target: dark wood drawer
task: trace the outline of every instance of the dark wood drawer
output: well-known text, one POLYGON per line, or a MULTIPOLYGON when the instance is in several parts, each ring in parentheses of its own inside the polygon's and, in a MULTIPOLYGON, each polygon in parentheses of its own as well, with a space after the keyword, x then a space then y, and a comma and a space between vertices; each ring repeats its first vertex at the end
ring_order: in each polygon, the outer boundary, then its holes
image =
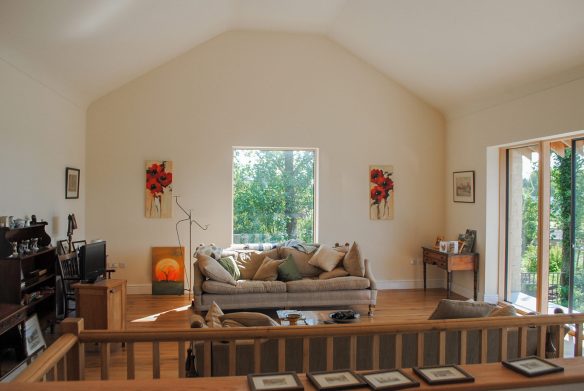
POLYGON ((22 322, 26 319, 26 311, 22 310, 23 311, 20 311, 16 314, 5 319, 0 320, 0 333, 2 333, 10 329, 18 324, 22 322))
POLYGON ((423 255, 423 262, 424 262, 428 264, 439 266, 438 267, 446 269, 447 268, 448 260, 448 254, 438 252, 434 252, 426 250, 424 250, 423 255))

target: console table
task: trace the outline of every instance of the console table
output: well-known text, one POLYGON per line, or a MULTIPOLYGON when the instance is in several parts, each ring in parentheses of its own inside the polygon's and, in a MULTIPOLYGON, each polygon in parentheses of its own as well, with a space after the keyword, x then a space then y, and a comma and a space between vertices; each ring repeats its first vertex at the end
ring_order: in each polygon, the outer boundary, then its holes
POLYGON ((126 319, 126 280, 116 279, 107 279, 92 284, 84 283, 73 284, 72 286, 75 290, 77 316, 83 318, 86 329, 124 330, 126 319))
POLYGON ((441 252, 435 249, 428 247, 422 247, 423 253, 424 290, 426 290, 426 272, 428 264, 436 266, 447 271, 447 298, 450 298, 451 294, 452 274, 453 271, 473 271, 474 283, 474 300, 477 300, 478 282, 479 254, 477 253, 468 253, 458 254, 441 252))

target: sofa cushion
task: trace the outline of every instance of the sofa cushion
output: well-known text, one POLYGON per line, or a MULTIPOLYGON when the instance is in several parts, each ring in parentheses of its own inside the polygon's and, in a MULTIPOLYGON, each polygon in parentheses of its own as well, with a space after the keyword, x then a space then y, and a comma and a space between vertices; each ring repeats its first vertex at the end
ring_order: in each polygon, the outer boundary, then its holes
POLYGON ((358 243, 354 242, 349 248, 343 259, 342 264, 345 270, 352 276, 364 277, 365 273, 365 269, 364 260, 361 255, 358 243))
POLYGON ((269 326, 279 326, 279 324, 267 315, 257 312, 236 312, 234 313, 226 314, 220 317, 220 319, 223 323, 227 320, 233 320, 246 327, 269 326))
POLYGON ((303 279, 295 263, 294 258, 292 254, 289 254, 286 258, 283 263, 278 266, 278 280, 286 282, 287 281, 291 281, 303 279))
POLYGON ((310 265, 316 266, 325 271, 331 271, 336 268, 339 263, 344 257, 344 253, 338 251, 330 247, 323 245, 322 244, 319 248, 309 261, 310 265))
POLYGON ((329 272, 324 272, 319 275, 319 279, 323 280, 340 277, 344 277, 349 275, 349 273, 342 267, 338 267, 329 272))
POLYGON ((223 311, 222 311, 217 303, 213 302, 206 315, 205 318, 208 327, 215 328, 220 328, 221 326, 221 322, 219 318, 220 316, 224 315, 223 311))
POLYGON ((209 256, 200 254, 196 256, 198 261, 197 263, 202 274, 212 280, 229 284, 236 285, 236 282, 229 272, 223 268, 219 262, 209 256))
POLYGON ((214 294, 221 294, 234 295, 244 293, 286 293, 286 284, 281 281, 255 281, 241 280, 237 281, 235 286, 228 284, 210 280, 208 280, 203 283, 202 287, 204 292, 214 294))
POLYGON ((477 318, 486 317, 495 307, 494 305, 484 302, 476 302, 442 299, 439 303, 434 311, 429 318, 429 320, 446 319, 477 318))
POLYGON ((494 308, 488 315, 489 317, 510 316, 517 316, 517 314, 514 306, 510 305, 502 305, 504 306, 494 308))
POLYGON ((313 277, 318 275, 323 271, 316 267, 309 264, 309 260, 310 260, 314 253, 306 253, 290 247, 281 247, 280 252, 282 258, 286 258, 290 255, 292 255, 299 272, 302 277, 313 277))
POLYGON ((272 249, 272 250, 261 252, 254 252, 240 253, 238 264, 241 274, 241 279, 252 280, 254 276, 262 264, 264 259, 267 257, 274 259, 280 259, 278 249, 272 249))
POLYGON ((189 320, 190 322, 190 327, 193 328, 206 328, 208 327, 206 323, 204 318, 200 315, 198 314, 195 314, 191 315, 189 320))
POLYGON ((280 260, 269 258, 271 257, 266 256, 263 261, 260 267, 254 275, 253 280, 269 281, 273 281, 277 280, 278 274, 278 268, 285 260, 280 260))
POLYGON ((345 277, 341 277, 323 280, 317 279, 302 279, 302 280, 286 282, 287 291, 291 293, 294 292, 311 292, 328 291, 351 290, 360 290, 369 288, 370 284, 370 280, 360 277, 349 276, 345 277))
POLYGON ((233 256, 227 256, 229 257, 224 257, 219 259, 217 262, 232 276, 234 280, 239 280, 240 278, 240 271, 237 265, 233 256))

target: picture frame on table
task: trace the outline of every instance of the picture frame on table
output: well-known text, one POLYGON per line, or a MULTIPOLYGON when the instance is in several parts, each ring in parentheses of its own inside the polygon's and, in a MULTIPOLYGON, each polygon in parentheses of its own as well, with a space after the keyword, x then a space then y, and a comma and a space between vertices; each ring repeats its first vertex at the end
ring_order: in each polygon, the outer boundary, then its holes
POLYGON ((374 390, 383 390, 387 391, 392 390, 399 390, 414 387, 418 387, 420 383, 408 375, 403 370, 397 369, 392 370, 385 370, 370 372, 361 375, 365 382, 374 390))
POLYGON ((460 171, 456 172, 453 172, 453 202, 464 203, 475 203, 475 171, 460 171))
POLYGON ((78 241, 73 241, 72 244, 73 250, 76 252, 78 252, 81 247, 87 244, 86 240, 80 240, 78 241))
POLYGON ((564 368, 541 358, 534 356, 530 356, 513 360, 502 361, 502 365, 525 376, 530 377, 540 376, 542 375, 564 371, 564 368))
POLYGON ((442 366, 414 367, 413 369, 415 373, 425 381, 428 385, 447 384, 462 383, 475 381, 474 377, 469 374, 457 365, 446 365, 442 366))
POLYGON ((66 180, 65 193, 66 199, 78 199, 79 197, 80 174, 80 170, 75 168, 66 167, 66 180))
POLYGON ((311 383, 315 386, 317 390, 341 390, 362 387, 366 386, 367 384, 362 378, 361 376, 350 370, 337 370, 333 371, 310 372, 306 374, 311 383))
POLYGON ((276 373, 248 374, 248 383, 252 391, 280 391, 299 390, 303 390, 304 388, 300 380, 295 372, 280 372, 276 373))

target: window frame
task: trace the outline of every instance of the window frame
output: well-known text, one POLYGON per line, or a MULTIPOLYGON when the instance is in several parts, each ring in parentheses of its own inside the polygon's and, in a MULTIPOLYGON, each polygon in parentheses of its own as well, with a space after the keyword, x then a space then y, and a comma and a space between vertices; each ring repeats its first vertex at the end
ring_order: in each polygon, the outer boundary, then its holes
MULTIPOLYGON (((314 179, 313 194, 314 194, 313 201, 313 242, 318 244, 319 234, 318 235, 319 228, 319 210, 318 206, 319 194, 319 148, 313 147, 269 147, 265 146, 261 147, 255 146, 232 146, 231 157, 231 217, 230 238, 231 246, 242 245, 234 243, 234 171, 234 158, 236 150, 254 150, 277 151, 309 151, 314 153, 314 160, 313 175, 314 179)), ((254 243, 244 243, 247 244, 256 244, 254 243)))

